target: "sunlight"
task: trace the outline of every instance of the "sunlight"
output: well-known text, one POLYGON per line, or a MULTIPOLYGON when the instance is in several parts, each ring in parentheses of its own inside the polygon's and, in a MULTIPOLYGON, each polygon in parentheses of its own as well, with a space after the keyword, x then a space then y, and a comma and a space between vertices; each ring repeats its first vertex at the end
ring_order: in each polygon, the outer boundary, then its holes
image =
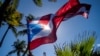
POLYGON ((37 24, 38 22, 38 20, 34 20, 36 21, 32 21, 31 24, 37 24))
POLYGON ((42 26, 44 30, 49 30, 50 32, 50 29, 51 31, 50 26, 42 24, 40 25, 42 26))

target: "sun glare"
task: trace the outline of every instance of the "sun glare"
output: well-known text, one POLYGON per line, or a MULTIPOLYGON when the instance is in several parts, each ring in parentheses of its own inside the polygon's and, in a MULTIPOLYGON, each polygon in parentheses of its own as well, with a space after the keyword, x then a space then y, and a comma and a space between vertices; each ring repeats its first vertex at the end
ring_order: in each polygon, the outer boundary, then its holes
POLYGON ((42 24, 41 26, 42 26, 44 30, 51 30, 50 27, 51 26, 45 25, 42 24))

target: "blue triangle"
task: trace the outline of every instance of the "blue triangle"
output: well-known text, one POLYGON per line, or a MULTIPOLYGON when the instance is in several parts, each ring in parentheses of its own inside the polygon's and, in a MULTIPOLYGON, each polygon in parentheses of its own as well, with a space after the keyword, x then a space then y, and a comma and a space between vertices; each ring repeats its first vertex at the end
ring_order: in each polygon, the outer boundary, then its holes
POLYGON ((30 30, 32 34, 30 34, 30 40, 43 29, 42 28, 39 24, 29 24, 29 28, 32 28, 30 30))

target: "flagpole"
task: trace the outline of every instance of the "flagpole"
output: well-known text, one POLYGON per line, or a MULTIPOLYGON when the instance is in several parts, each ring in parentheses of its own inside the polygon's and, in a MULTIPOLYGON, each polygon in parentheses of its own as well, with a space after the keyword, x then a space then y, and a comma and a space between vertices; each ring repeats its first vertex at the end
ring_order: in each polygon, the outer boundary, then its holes
POLYGON ((30 18, 26 17, 27 27, 27 33, 28 41, 26 50, 23 55, 24 56, 25 56, 25 55, 29 49, 29 52, 29 56, 33 56, 32 55, 30 52, 29 48, 30 49, 29 41, 30 39, 29 40, 30 34, 29 36, 30 33, 28 27, 29 29, 29 24, 28 23, 29 19, 30 18))
POLYGON ((29 40, 30 36, 29 24, 29 19, 30 21, 29 17, 26 18, 27 24, 27 32, 28 36, 27 34, 28 38, 28 45, 27 50, 29 50, 29 56, 32 56, 30 49, 30 44, 29 46, 30 38, 29 40))

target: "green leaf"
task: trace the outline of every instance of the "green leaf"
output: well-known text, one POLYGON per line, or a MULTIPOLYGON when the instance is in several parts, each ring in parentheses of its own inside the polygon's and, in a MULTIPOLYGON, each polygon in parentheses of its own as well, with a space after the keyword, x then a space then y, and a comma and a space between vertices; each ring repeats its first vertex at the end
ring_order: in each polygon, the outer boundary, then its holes
POLYGON ((10 28, 16 37, 17 37, 17 29, 14 27, 12 27, 10 28))
POLYGON ((18 32, 17 35, 17 36, 22 35, 28 34, 27 33, 27 29, 25 29, 23 30, 18 32))
POLYGON ((42 7, 42 0, 33 0, 33 1, 37 6, 42 7))
POLYGON ((8 56, 16 52, 18 50, 12 50, 6 55, 8 56))
POLYGON ((12 3, 11 4, 13 8, 17 9, 17 8, 19 4, 19 0, 12 0, 12 3))

